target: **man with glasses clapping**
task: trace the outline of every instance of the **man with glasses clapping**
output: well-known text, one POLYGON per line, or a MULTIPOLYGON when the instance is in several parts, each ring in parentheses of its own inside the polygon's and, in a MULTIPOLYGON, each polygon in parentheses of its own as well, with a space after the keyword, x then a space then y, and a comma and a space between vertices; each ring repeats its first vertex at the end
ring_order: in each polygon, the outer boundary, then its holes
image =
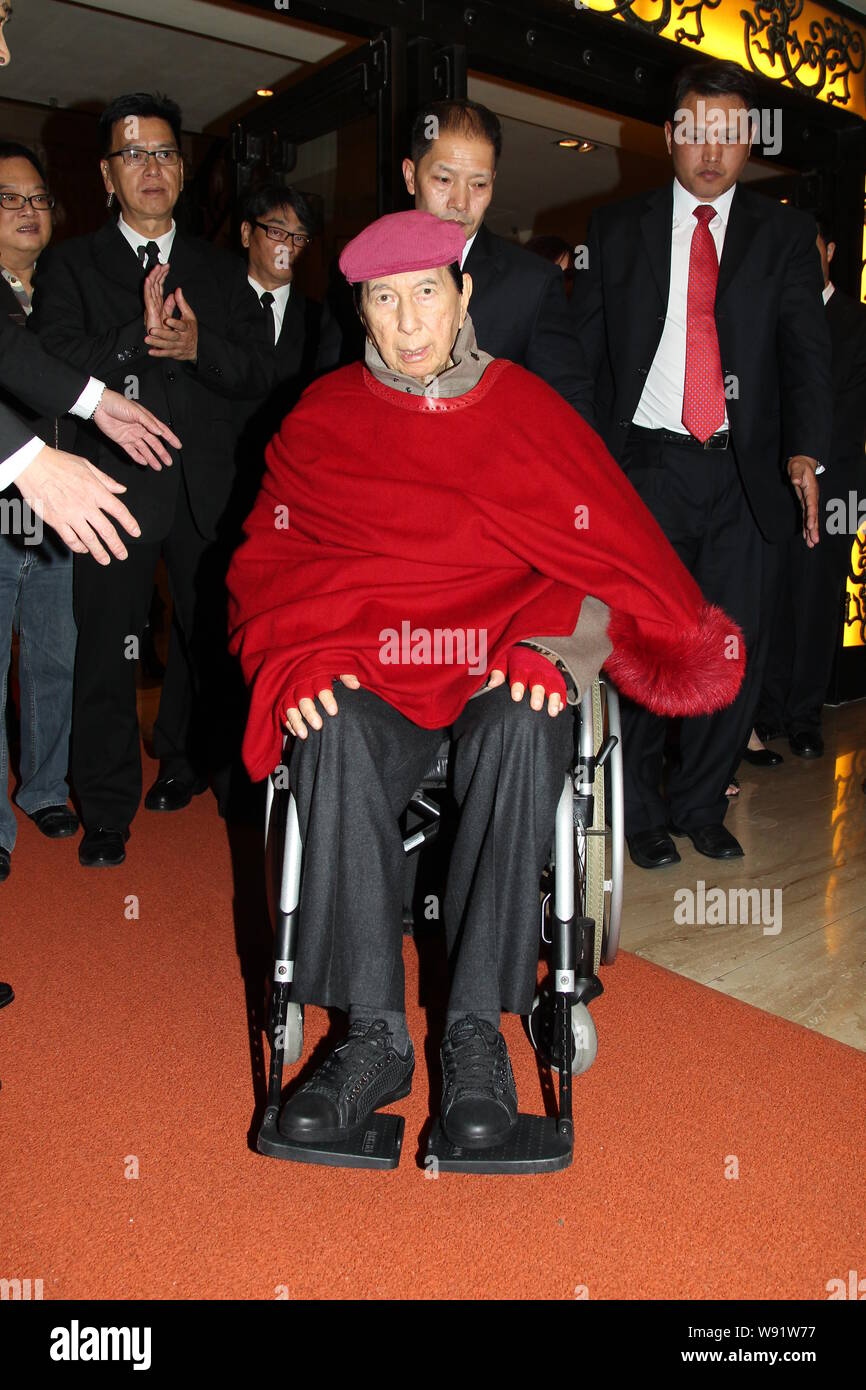
POLYGON ((121 571, 107 577, 88 556, 76 556, 74 591, 79 640, 75 679, 71 768, 86 828, 78 856, 85 867, 120 865, 142 792, 135 681, 138 642, 147 617, 157 559, 164 555, 179 628, 189 660, 195 693, 208 688, 211 702, 194 711, 163 695, 153 737, 161 773, 149 796, 167 810, 182 805, 233 757, 215 720, 213 693, 224 685, 225 646, 217 540, 235 477, 233 401, 266 394, 273 372, 260 307, 250 293, 242 266, 235 257, 176 229, 173 212, 183 186, 180 109, 165 97, 138 92, 115 99, 99 118, 103 152, 100 167, 110 209, 116 202, 120 212, 97 232, 53 248, 41 266, 32 322, 48 350, 99 377, 169 421, 184 443, 173 468, 143 472, 130 466, 120 451, 85 425, 79 427, 77 448, 124 485, 142 531, 121 571))

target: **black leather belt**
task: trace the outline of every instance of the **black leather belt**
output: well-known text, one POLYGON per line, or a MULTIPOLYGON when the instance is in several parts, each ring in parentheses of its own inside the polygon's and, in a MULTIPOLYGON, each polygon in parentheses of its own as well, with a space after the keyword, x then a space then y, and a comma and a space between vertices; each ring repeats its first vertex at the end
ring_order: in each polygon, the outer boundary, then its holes
POLYGON ((692 435, 664 429, 653 429, 642 427, 632 423, 629 429, 629 433, 642 438, 653 439, 686 447, 702 450, 726 450, 729 446, 729 431, 720 431, 711 436, 707 441, 703 443, 692 435))

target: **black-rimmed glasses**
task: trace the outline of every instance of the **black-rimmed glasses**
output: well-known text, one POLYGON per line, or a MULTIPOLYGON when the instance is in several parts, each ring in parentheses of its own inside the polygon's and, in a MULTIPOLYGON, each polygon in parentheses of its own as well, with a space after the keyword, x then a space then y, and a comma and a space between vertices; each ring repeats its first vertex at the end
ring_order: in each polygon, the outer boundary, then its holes
POLYGON ((0 192, 0 207, 4 210, 22 210, 29 202, 34 210, 41 211, 53 209, 56 203, 56 198, 52 195, 39 193, 27 196, 10 192, 0 192))
POLYGON ((181 156, 180 150, 174 147, 167 147, 150 150, 138 147, 128 147, 123 149, 107 154, 106 159, 121 157, 126 167, 137 168, 145 168, 152 156, 159 165, 171 167, 176 166, 181 156))
POLYGON ((265 231, 269 239, 280 242, 286 242, 291 239, 296 247, 302 248, 310 243, 312 239, 309 235, 302 233, 289 231, 271 224, 266 224, 256 221, 251 225, 265 231))

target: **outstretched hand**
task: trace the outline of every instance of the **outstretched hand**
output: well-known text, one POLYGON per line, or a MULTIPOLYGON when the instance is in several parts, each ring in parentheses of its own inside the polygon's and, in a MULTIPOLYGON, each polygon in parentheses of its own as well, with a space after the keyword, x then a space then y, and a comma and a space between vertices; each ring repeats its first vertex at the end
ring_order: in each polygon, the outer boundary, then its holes
POLYGON ((146 408, 117 392, 106 389, 93 416, 93 421, 105 436, 119 444, 134 461, 160 472, 163 465, 172 466, 172 457, 160 442, 160 437, 179 450, 182 443, 174 433, 146 408))
POLYGON ((108 565, 112 554, 118 560, 126 559, 128 552, 110 519, 111 516, 130 536, 139 537, 140 529, 135 519, 116 494, 126 491, 125 487, 83 458, 45 446, 15 480, 15 485, 32 510, 54 529, 71 550, 79 554, 90 553, 99 564, 108 565))

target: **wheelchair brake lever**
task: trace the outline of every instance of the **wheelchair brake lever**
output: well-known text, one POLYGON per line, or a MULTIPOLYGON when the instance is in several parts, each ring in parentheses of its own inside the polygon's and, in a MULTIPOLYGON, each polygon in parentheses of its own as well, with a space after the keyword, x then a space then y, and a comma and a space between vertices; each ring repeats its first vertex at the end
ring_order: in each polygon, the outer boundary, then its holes
POLYGON ((608 735, 601 747, 596 758, 596 769, 603 767, 619 740, 617 736, 612 735, 608 735))

